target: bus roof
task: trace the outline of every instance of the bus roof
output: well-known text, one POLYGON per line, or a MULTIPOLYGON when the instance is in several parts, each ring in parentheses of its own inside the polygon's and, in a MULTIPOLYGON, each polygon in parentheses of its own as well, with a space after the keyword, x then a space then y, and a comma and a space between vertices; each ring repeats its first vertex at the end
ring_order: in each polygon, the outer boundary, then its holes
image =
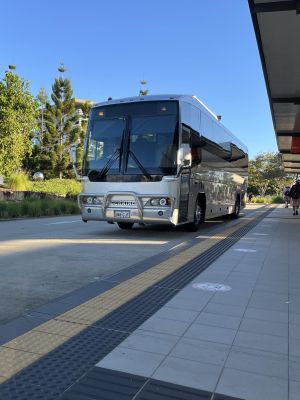
POLYGON ((134 102, 153 101, 166 101, 170 100, 185 101, 189 103, 193 104, 200 108, 214 118, 218 124, 222 126, 227 132, 227 133, 243 146, 247 153, 248 151, 246 146, 221 123, 217 115, 213 111, 194 95, 172 94, 163 94, 159 95, 135 96, 113 100, 109 100, 104 102, 100 102, 93 105, 92 108, 95 108, 101 106, 114 105, 118 104, 134 102))

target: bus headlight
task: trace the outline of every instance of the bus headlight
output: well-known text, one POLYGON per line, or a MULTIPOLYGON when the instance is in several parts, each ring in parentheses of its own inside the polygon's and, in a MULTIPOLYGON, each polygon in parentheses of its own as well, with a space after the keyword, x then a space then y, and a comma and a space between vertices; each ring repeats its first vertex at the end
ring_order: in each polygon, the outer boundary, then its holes
POLYGON ((81 199, 81 203, 84 205, 90 205, 88 206, 95 205, 102 205, 103 201, 103 197, 99 196, 82 196, 81 199))
POLYGON ((103 199, 102 197, 96 196, 98 197, 93 197, 93 204, 96 205, 102 205, 103 199))
POLYGON ((169 198, 150 198, 152 199, 147 199, 144 203, 144 207, 150 207, 148 206, 155 207, 167 207, 171 206, 171 199, 169 198))

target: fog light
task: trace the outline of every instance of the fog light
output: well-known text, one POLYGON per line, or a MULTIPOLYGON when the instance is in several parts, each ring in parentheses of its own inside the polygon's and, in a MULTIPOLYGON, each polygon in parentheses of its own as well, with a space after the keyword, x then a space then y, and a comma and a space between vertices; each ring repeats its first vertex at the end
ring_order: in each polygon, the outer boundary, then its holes
POLYGON ((158 214, 159 216, 163 216, 163 211, 159 211, 158 214))
POLYGON ((150 202, 151 206, 158 206, 159 204, 159 199, 155 198, 151 199, 150 202))

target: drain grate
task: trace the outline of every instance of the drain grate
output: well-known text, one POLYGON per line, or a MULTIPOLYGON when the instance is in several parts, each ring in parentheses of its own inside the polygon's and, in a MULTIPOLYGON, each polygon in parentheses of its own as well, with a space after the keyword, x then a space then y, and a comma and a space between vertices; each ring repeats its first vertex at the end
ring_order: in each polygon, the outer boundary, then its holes
MULTIPOLYGON (((177 291, 186 285, 257 224, 272 210, 269 210, 254 221, 241 228, 174 272, 131 300, 80 333, 61 346, 34 363, 0 386, 0 399, 11 400, 33 400, 41 398, 45 400, 54 400, 94 367, 94 365, 118 345, 133 331, 157 311, 175 295, 177 291), (36 397, 31 395, 36 387, 36 397), (40 392, 42 397, 38 397, 40 392)), ((76 399, 75 397, 64 397, 64 399, 76 399)), ((104 399, 115 399, 108 396, 104 399)), ((118 396, 118 400, 123 399, 118 396)))

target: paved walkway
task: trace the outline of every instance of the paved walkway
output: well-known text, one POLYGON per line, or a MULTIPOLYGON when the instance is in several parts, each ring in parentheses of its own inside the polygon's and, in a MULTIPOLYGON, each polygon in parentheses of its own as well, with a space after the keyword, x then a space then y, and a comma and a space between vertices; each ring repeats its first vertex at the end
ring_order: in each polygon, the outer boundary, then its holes
POLYGON ((12 327, 0 331, 0 400, 59 399, 66 400, 227 400, 231 399, 258 400, 298 400, 300 391, 300 267, 299 256, 300 216, 292 216, 292 210, 280 207, 273 210, 257 223, 256 218, 266 212, 266 208, 254 210, 252 214, 229 224, 225 230, 221 227, 208 236, 199 236, 183 249, 173 249, 171 255, 155 260, 153 264, 136 266, 60 299, 55 303, 38 309, 19 322, 13 326, 20 336, 10 337, 12 327), (29 323, 32 328, 23 330, 29 323))
POLYGON ((249 400, 298 400, 300 391, 300 245, 300 217, 292 217, 290 209, 279 208, 274 211, 201 274, 100 362, 96 366, 194 388, 249 400), (218 291, 209 291, 198 288, 200 283, 214 283, 226 285, 217 287, 218 291))

